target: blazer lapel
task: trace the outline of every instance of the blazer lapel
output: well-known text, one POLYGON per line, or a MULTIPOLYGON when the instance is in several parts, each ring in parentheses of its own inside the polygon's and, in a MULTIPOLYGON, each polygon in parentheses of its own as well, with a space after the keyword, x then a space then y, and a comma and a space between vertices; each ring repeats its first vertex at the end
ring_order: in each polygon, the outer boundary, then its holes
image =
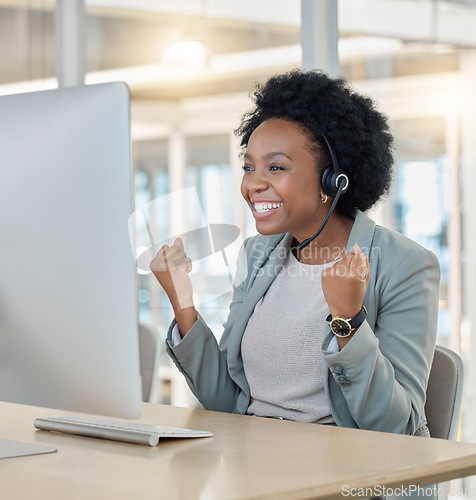
POLYGON ((275 278, 286 258, 293 238, 291 234, 286 234, 270 254, 259 272, 256 276, 252 285, 242 303, 239 314, 235 319, 230 335, 227 356, 229 373, 236 382, 244 389, 243 385, 240 381, 243 376, 243 367, 241 355, 241 343, 242 337, 249 319, 258 301, 260 300, 275 278))

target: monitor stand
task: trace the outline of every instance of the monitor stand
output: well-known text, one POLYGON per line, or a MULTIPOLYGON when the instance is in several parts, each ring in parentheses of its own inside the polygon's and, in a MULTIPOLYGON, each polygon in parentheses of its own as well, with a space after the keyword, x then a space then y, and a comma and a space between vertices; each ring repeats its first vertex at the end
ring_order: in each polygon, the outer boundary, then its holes
POLYGON ((0 439, 0 458, 8 458, 41 454, 57 452, 56 448, 50 446, 27 443, 19 441, 15 441, 4 439, 0 439))

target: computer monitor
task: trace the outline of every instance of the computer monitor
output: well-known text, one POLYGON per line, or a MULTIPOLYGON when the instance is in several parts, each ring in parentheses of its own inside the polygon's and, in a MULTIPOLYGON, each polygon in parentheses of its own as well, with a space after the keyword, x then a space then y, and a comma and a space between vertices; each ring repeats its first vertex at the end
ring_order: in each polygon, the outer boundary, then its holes
POLYGON ((129 91, 124 83, 112 83, 61 89, 0 97, 0 400, 59 409, 129 418, 138 417, 141 406, 141 395, 136 288, 136 270, 129 241, 128 224, 133 198, 129 124, 130 118, 129 91))

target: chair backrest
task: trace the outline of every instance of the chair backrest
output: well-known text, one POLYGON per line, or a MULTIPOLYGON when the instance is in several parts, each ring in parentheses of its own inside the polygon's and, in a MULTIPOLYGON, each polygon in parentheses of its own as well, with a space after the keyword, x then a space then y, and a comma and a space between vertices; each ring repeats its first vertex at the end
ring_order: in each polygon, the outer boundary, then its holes
POLYGON ((157 402, 158 388, 158 372, 160 357, 162 350, 162 344, 159 330, 152 325, 141 322, 139 326, 140 363, 142 380, 142 389, 143 401, 148 402, 157 402))
POLYGON ((425 411, 430 432, 431 437, 446 439, 456 439, 462 397, 463 375, 463 366, 462 361, 459 355, 447 348, 440 346, 436 346, 434 357, 430 374, 426 396, 425 411))

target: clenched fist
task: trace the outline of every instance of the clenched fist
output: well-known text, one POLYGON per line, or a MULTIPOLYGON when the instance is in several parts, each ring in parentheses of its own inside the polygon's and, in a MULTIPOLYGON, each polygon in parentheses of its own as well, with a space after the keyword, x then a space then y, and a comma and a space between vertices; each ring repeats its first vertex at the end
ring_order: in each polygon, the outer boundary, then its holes
POLYGON ((188 273, 192 270, 192 263, 185 253, 182 240, 178 237, 172 246, 165 245, 161 247, 157 254, 150 264, 150 268, 156 278, 168 296, 174 310, 179 310, 191 307, 193 306, 193 287, 188 273))
POLYGON ((367 256, 363 254, 359 247, 355 244, 350 252, 346 254, 341 260, 337 262, 331 267, 325 269, 322 273, 322 287, 324 295, 332 316, 339 316, 345 318, 351 318, 360 311, 365 295, 370 278, 369 269, 369 262, 367 256))

